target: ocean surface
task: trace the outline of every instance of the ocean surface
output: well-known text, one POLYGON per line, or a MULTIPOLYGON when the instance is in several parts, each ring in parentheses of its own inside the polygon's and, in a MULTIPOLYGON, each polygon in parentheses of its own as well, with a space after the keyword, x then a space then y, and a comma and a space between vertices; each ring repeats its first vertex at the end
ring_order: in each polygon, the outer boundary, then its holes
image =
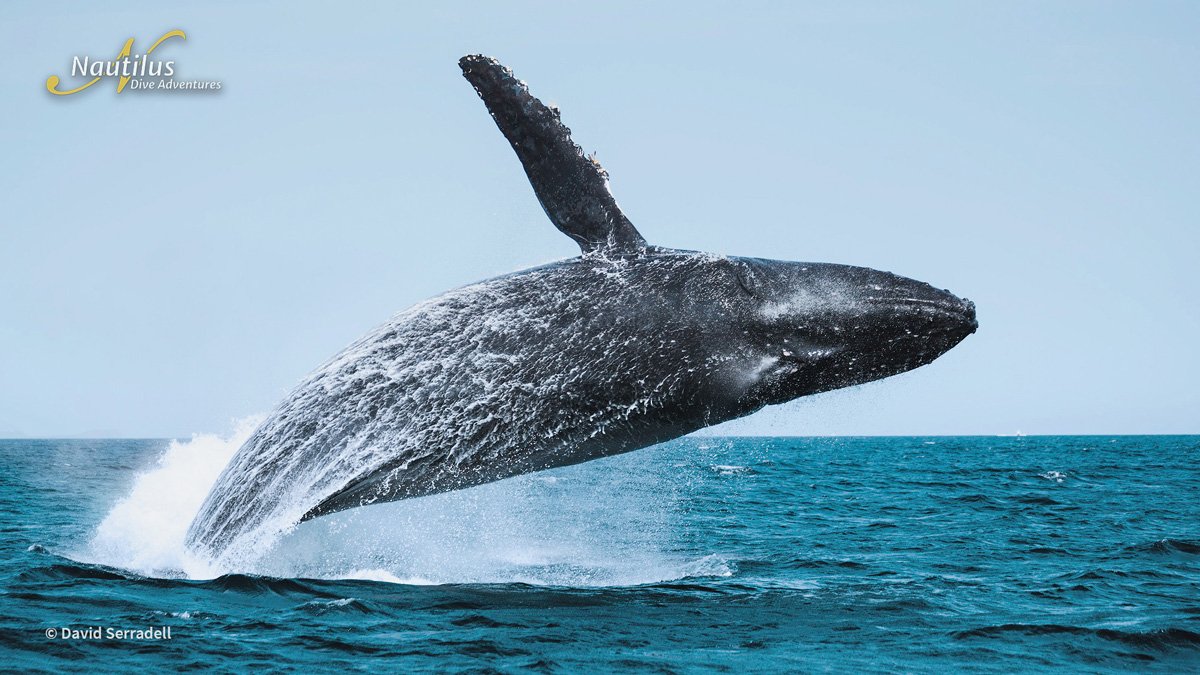
POLYGON ((352 511, 306 523, 270 546, 255 570, 206 570, 181 549, 183 529, 239 439, 200 436, 187 440, 0 440, 0 669, 110 671, 147 667, 297 670, 423 670, 494 672, 1031 671, 1200 671, 1200 437, 688 438, 628 454, 458 492, 352 511), (171 638, 149 635, 106 638, 104 631, 169 629, 171 638))

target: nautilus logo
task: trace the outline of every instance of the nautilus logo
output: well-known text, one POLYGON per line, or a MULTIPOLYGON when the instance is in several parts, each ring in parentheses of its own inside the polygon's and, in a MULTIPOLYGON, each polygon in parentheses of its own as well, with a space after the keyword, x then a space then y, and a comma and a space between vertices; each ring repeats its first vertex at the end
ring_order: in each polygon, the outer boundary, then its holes
POLYGON ((222 88, 222 82, 213 80, 176 80, 176 60, 162 58, 157 52, 171 42, 181 42, 187 39, 183 30, 176 29, 164 33, 143 52, 135 49, 133 36, 127 40, 113 60, 97 59, 87 56, 72 56, 70 77, 80 84, 71 88, 63 88, 62 78, 51 74, 44 83, 48 92, 55 95, 64 96, 82 92, 104 79, 116 80, 116 92, 133 91, 217 91, 222 88))

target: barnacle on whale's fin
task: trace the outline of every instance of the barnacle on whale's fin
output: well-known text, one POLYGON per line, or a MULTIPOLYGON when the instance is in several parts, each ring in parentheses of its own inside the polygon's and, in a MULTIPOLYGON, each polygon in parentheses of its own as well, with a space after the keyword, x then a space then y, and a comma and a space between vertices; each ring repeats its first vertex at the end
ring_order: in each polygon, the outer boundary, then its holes
POLYGON ((558 110, 547 106, 529 93, 527 86, 496 60, 482 55, 468 55, 458 61, 463 73, 482 99, 498 126, 517 154, 543 208, 556 227, 576 241, 584 253, 599 251, 633 255, 645 251, 647 243, 619 208, 608 187, 607 174, 594 157, 589 157, 571 140, 569 128, 562 124, 558 110))

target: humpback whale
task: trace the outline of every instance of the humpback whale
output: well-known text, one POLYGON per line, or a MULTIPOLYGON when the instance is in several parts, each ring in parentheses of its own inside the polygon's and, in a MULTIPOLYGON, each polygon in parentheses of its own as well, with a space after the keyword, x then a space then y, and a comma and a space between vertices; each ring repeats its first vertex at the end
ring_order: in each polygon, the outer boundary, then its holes
POLYGON ((360 506, 439 493, 643 448, 799 397, 888 377, 929 363, 977 330, 974 304, 928 284, 866 267, 734 257, 649 245, 613 199, 604 168, 575 144, 557 109, 545 105, 495 59, 473 54, 460 59, 460 66, 519 159, 550 221, 580 246, 581 256, 467 285, 404 310, 309 374, 241 446, 212 488, 188 530, 189 550, 231 567, 252 560, 263 544, 301 521, 360 506))

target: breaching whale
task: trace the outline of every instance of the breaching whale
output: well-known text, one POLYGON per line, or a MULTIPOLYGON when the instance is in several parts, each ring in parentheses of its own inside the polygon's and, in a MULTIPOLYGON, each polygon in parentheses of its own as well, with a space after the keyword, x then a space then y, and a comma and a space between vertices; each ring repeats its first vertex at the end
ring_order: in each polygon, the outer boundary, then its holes
POLYGON ((400 313, 309 374, 244 443, 219 477, 188 530, 189 549, 228 566, 252 560, 263 542, 304 520, 363 505, 428 495, 634 450, 800 397, 891 376, 929 363, 977 329, 974 304, 925 283, 869 268, 724 256, 650 246, 616 205, 604 169, 573 142, 556 109, 544 105, 498 61, 479 55, 463 57, 459 64, 520 160, 552 224, 579 244, 583 255, 455 289, 400 313))

